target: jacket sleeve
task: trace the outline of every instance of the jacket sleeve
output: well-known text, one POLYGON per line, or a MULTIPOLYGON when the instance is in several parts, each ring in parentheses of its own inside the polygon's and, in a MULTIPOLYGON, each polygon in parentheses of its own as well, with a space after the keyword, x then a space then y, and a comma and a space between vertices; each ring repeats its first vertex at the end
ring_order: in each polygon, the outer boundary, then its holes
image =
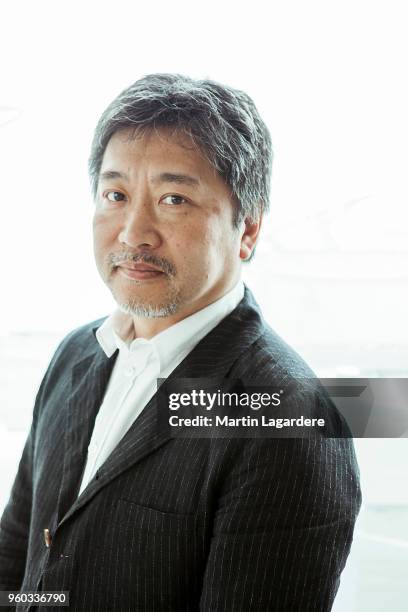
POLYGON ((25 445, 9 500, 0 522, 0 590, 19 590, 24 576, 30 521, 32 497, 32 475, 34 436, 34 424, 32 426, 25 445))
POLYGON ((211 545, 204 577, 200 606, 201 611, 249 611, 253 610, 319 612, 331 610, 342 572, 351 546, 354 525, 361 503, 358 471, 352 440, 337 438, 305 438, 299 439, 253 440, 243 453, 241 462, 233 468, 220 496, 215 518, 211 545))
POLYGON ((8 502, 3 513, 0 523, 0 590, 19 590, 24 576, 30 528, 33 490, 34 486, 33 480, 34 476, 33 471, 35 450, 36 425, 43 402, 47 387, 50 381, 52 386, 52 371, 65 343, 65 339, 57 349, 43 378, 36 397, 31 427, 28 435, 8 502))

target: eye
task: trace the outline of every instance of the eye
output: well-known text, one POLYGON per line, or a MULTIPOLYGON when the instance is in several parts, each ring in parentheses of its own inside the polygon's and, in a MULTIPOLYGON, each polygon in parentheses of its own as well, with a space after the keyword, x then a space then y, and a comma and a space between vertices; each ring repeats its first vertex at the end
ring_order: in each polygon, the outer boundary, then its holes
POLYGON ((171 206, 175 206, 187 203, 187 200, 183 197, 179 195, 173 194, 171 194, 164 197, 160 200, 160 202, 171 206))
POLYGON ((111 202, 117 202, 124 201, 125 197, 121 192, 115 191, 105 191, 103 195, 104 198, 111 202))

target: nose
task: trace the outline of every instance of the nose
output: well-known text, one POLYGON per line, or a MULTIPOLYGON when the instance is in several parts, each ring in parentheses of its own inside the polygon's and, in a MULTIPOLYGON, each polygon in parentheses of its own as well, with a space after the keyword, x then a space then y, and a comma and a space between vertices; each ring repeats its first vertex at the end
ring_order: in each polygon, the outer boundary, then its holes
POLYGON ((118 236, 119 242, 123 245, 135 249, 145 249, 152 250, 157 248, 162 244, 162 239, 158 227, 158 222, 152 210, 149 203, 136 203, 126 210, 121 230, 118 236))

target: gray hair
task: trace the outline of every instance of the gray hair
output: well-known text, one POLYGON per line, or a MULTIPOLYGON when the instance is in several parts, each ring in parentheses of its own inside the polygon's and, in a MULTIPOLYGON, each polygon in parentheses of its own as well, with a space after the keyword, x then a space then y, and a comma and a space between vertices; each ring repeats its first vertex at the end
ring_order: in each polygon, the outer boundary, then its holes
POLYGON ((122 129, 134 128, 135 134, 150 129, 170 127, 189 136, 228 185, 236 204, 234 223, 237 227, 243 219, 258 220, 261 212, 269 209, 269 203, 272 151, 270 135, 252 100, 246 93, 210 80, 196 80, 177 74, 153 74, 145 76, 123 91, 105 110, 96 127, 89 160, 89 170, 94 198, 97 192, 99 174, 105 149, 112 135, 122 129))

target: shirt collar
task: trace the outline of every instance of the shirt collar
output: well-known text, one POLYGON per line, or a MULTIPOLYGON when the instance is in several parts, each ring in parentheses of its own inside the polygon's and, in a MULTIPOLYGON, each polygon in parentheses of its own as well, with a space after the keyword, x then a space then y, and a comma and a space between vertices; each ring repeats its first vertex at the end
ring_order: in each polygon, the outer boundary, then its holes
POLYGON ((107 357, 111 357, 116 350, 128 351, 132 344, 142 340, 144 344, 151 343, 159 357, 161 370, 165 369, 171 362, 175 356, 181 353, 188 354, 198 342, 237 306, 244 296, 244 287, 243 282, 239 281, 232 290, 214 302, 164 330, 149 340, 134 338, 133 333, 134 331, 132 317, 118 309, 111 314, 96 331, 96 338, 107 357))
POLYGON ((124 349, 130 342, 133 332, 133 323, 130 316, 118 309, 107 318, 97 330, 95 334, 98 342, 108 358, 112 356, 117 349, 124 349))

